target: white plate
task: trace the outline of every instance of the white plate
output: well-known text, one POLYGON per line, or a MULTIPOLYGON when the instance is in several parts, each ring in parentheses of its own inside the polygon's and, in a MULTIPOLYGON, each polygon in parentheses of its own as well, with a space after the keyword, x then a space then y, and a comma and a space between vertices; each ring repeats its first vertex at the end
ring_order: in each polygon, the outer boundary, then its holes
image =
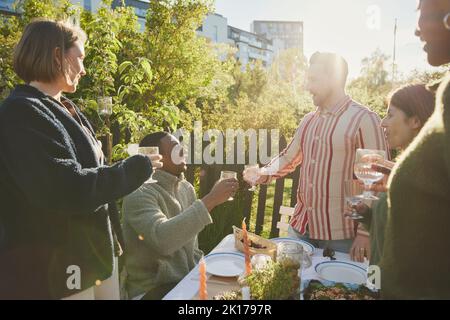
POLYGON ((315 267, 315 270, 319 276, 323 279, 331 281, 338 282, 356 284, 365 284, 367 279, 367 272, 364 268, 349 262, 337 261, 328 261, 317 264, 315 267))
POLYGON ((205 256, 206 270, 207 272, 213 275, 224 277, 235 277, 239 276, 244 273, 245 267, 245 259, 244 255, 236 253, 216 253, 205 256))
POLYGON ((283 242, 293 242, 302 245, 304 249, 309 255, 313 255, 315 250, 315 247, 309 243, 305 241, 297 239, 289 238, 274 238, 270 240, 276 243, 283 242))

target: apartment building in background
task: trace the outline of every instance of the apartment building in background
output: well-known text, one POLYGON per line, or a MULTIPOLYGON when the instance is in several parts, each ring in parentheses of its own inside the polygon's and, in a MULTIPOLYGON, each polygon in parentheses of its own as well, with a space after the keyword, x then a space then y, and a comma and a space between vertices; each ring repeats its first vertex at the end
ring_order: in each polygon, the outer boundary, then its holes
MULTIPOLYGON (((102 2, 101 0, 70 0, 71 4, 75 4, 80 6, 86 10, 93 12, 96 12, 100 6, 101 6, 102 2)), ((15 4, 18 0, 0 0, 0 14, 19 14, 15 8, 15 4)))
POLYGON ((71 3, 78 5, 82 7, 86 10, 91 12, 95 12, 101 7, 102 3, 102 1, 100 0, 70 0, 71 3))
MULTIPOLYGON (((140 26, 140 30, 143 31, 145 30, 146 17, 148 8, 149 8, 149 4, 150 0, 125 0, 125 5, 133 7, 139 24, 140 26)), ((114 0, 112 3, 112 8, 115 8, 122 5, 122 1, 120 0, 114 0)))
POLYGON ((238 60, 244 66, 251 62, 258 60, 260 60, 265 67, 270 66, 272 62, 274 54, 272 43, 272 41, 260 36, 253 33, 230 26, 228 28, 228 36, 234 43, 238 50, 236 55, 238 60))
POLYGON ((5 14, 9 15, 10 14, 17 14, 17 13, 14 7, 16 0, 0 0, 0 14, 5 14))
POLYGON ((257 20, 252 22, 251 27, 251 31, 272 41, 275 55, 282 51, 288 49, 299 49, 299 54, 303 54, 303 44, 304 36, 303 21, 265 21, 257 20))
POLYGON ((203 23, 197 31, 198 35, 206 38, 215 43, 223 43, 228 44, 237 48, 236 57, 244 68, 249 63, 256 60, 261 60, 264 66, 268 66, 271 64, 273 57, 273 50, 271 41, 259 35, 237 28, 228 25, 227 18, 219 14, 212 13, 205 18, 203 23))

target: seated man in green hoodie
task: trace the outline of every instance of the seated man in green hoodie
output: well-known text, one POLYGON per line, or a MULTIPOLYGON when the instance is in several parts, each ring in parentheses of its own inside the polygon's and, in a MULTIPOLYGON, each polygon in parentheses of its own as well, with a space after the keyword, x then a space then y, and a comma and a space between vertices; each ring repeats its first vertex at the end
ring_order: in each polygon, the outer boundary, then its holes
POLYGON ((181 150, 180 142, 171 134, 164 132, 158 132, 146 136, 139 145, 143 147, 158 146, 162 157, 163 168, 155 171, 153 178, 159 182, 150 184, 145 184, 124 199, 123 206, 123 229, 126 246, 126 290, 130 299, 160 299, 191 271, 204 254, 198 247, 197 235, 206 226, 212 223, 210 213, 213 208, 227 201, 238 189, 238 182, 235 178, 218 182, 206 196, 198 200, 193 186, 183 178, 183 173, 186 169, 186 162, 177 150, 181 150))

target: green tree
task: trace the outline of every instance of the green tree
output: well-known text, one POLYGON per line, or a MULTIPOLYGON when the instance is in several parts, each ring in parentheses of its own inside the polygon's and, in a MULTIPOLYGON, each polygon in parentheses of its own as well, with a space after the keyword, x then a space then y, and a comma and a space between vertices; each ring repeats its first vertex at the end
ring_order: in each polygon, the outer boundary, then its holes
POLYGON ((105 96, 114 94, 115 90, 115 80, 114 76, 118 70, 118 60, 117 53, 121 50, 122 44, 117 36, 119 29, 119 21, 123 19, 119 12, 110 9, 111 0, 104 0, 103 5, 95 15, 85 11, 81 20, 81 26, 88 36, 88 40, 86 44, 86 56, 85 61, 87 76, 82 78, 80 88, 84 98, 94 98, 100 95, 105 96))
POLYGON ((199 94, 199 89, 208 85, 214 77, 215 68, 217 64, 217 58, 207 45, 205 39, 197 37, 196 30, 201 24, 206 14, 211 11, 211 1, 207 0, 159 0, 150 2, 144 36, 146 40, 143 44, 145 48, 145 57, 152 61, 153 77, 150 88, 145 97, 159 105, 164 102, 177 105, 192 96, 199 94))
POLYGON ((394 85, 388 79, 387 62, 389 57, 383 53, 380 49, 376 49, 370 56, 363 59, 362 62, 363 66, 359 77, 355 79, 348 85, 347 90, 350 96, 355 100, 368 107, 373 111, 380 115, 380 117, 384 117, 386 113, 386 99, 394 85))
POLYGON ((1 73, 0 82, 0 99, 5 98, 13 87, 15 83, 20 82, 13 70, 13 49, 19 38, 21 33, 19 26, 19 20, 15 17, 6 17, 0 20, 0 75, 1 73))
POLYGON ((0 16, 0 98, 5 98, 16 83, 21 82, 14 72, 12 65, 14 47, 20 39, 23 29, 30 21, 36 18, 67 19, 76 14, 77 8, 73 7, 68 0, 61 0, 56 2, 52 0, 30 1, 32 0, 18 0, 15 5, 16 11, 23 13, 18 16, 13 15, 9 16, 0 16))
POLYGON ((388 77, 389 73, 386 69, 389 56, 384 54, 378 47, 370 56, 363 59, 362 62, 361 77, 369 86, 376 87, 382 86, 388 83, 388 77))
POLYGON ((101 134, 108 133, 111 128, 107 127, 97 112, 97 98, 102 95, 111 96, 114 102, 113 113, 110 120, 116 136, 116 160, 124 156, 124 143, 129 140, 138 141, 144 134, 167 127, 176 128, 180 121, 180 111, 178 107, 184 107, 189 99, 194 99, 200 95, 202 88, 207 88, 214 77, 216 68, 221 63, 205 40, 197 38, 195 31, 211 7, 209 1, 152 1, 148 11, 146 32, 141 33, 132 7, 121 6, 111 10, 111 0, 104 0, 102 6, 97 12, 92 14, 72 5, 68 0, 22 0, 20 4, 21 16, 10 16, 0 19, 0 91, 1 97, 6 97, 12 87, 19 81, 12 69, 12 58, 14 45, 18 42, 25 25, 35 18, 46 18, 64 20, 71 18, 78 21, 87 34, 85 67, 88 75, 82 78, 77 93, 71 96, 80 105, 101 134))
POLYGON ((423 71, 415 69, 406 77, 405 82, 412 83, 418 83, 431 84, 440 80, 441 80, 448 71, 450 67, 450 63, 446 65, 442 66, 431 71, 423 71))

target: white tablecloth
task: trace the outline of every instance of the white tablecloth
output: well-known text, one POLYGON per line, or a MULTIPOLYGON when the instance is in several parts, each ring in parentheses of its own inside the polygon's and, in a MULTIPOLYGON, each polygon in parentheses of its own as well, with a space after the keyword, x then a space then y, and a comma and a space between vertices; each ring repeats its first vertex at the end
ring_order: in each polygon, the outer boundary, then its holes
MULTIPOLYGON (((198 266, 196 266, 184 279, 163 298, 163 300, 190 300, 195 296, 199 288, 199 277, 198 266)), ((312 258, 312 266, 309 268, 304 270, 302 274, 302 279, 314 279, 319 278, 314 268, 318 263, 331 260, 328 258, 323 258, 323 249, 316 249, 312 258)), ((223 239, 210 253, 232 252, 235 253, 239 252, 234 246, 234 235, 230 234, 223 239)), ((349 261, 351 257, 347 254, 336 252, 335 257, 338 261, 349 261)), ((355 262, 351 262, 365 268, 369 266, 366 264, 360 264, 355 262)))

